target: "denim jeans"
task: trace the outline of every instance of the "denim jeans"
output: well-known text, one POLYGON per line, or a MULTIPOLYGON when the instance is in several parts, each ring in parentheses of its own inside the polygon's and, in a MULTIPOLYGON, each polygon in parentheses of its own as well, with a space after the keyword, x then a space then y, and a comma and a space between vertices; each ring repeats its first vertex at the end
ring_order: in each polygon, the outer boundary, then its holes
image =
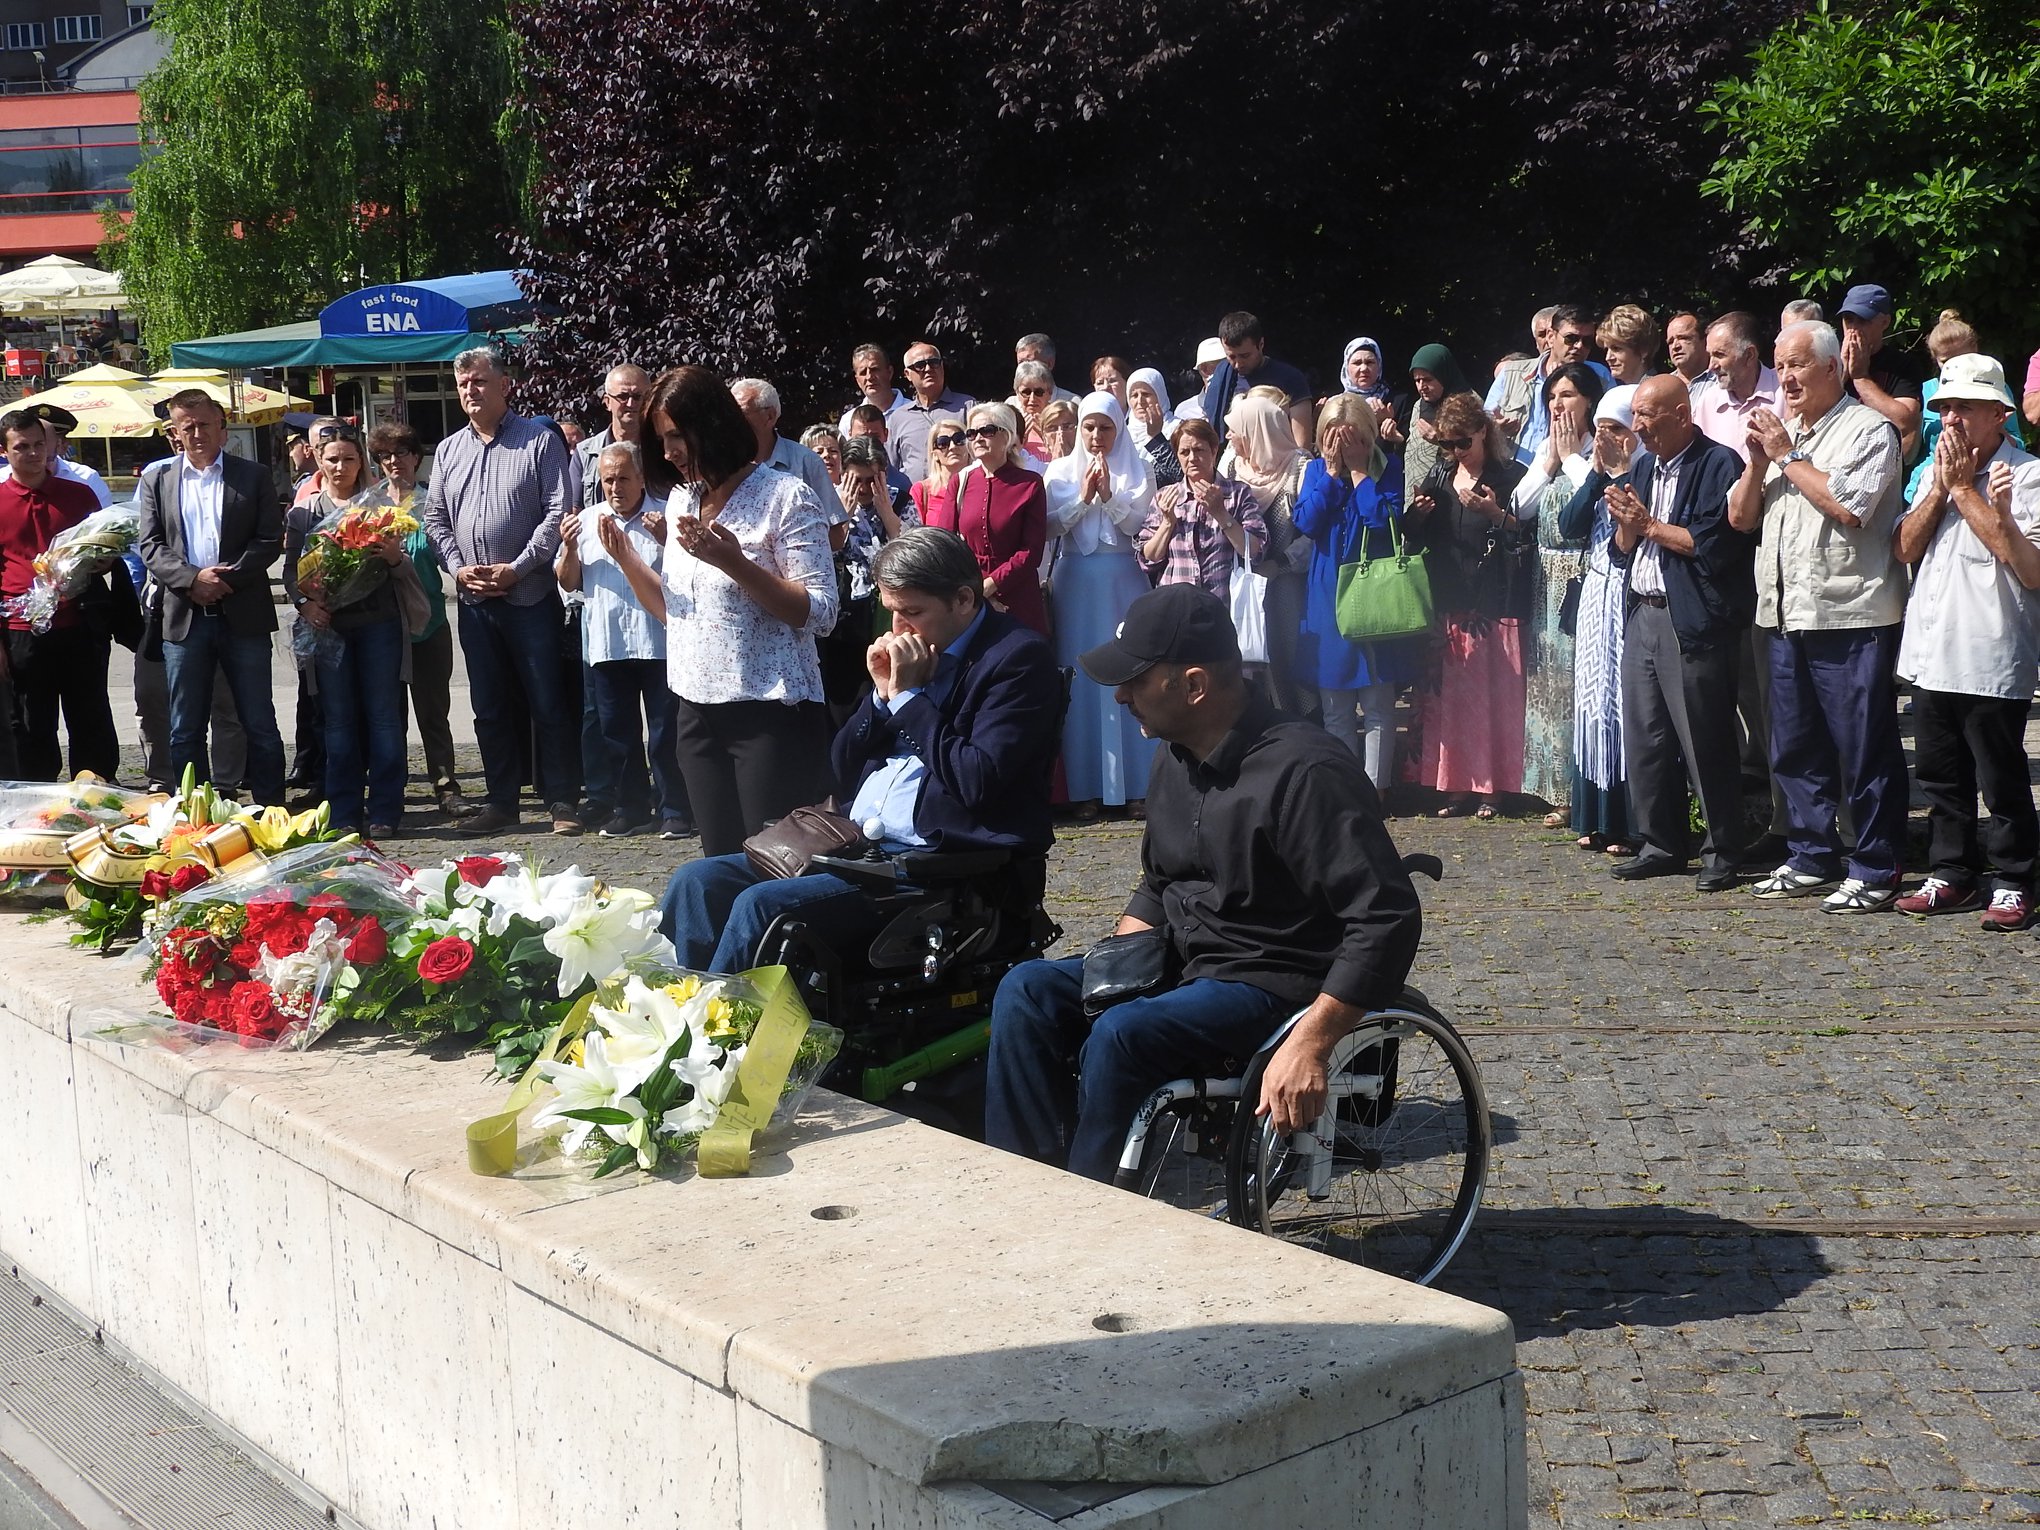
POLYGON ((550 803, 575 804, 580 794, 578 746, 580 716, 568 686, 560 634, 564 614, 556 595, 530 605, 512 605, 502 597, 458 604, 459 640, 466 659, 477 743, 483 759, 487 802, 509 813, 517 811, 522 753, 520 734, 529 718, 538 751, 538 776, 550 803))
POLYGON ((1045 1163, 1066 1160, 1070 1171, 1101 1182, 1112 1180, 1134 1113, 1153 1090, 1175 1078, 1213 1076, 1226 1062, 1244 1064, 1296 1006, 1277 996, 1247 984, 1197 978, 1164 993, 1115 1005, 1093 1021, 1084 1015, 1080 1001, 1082 958, 1022 963, 1004 978, 994 998, 986 1100, 986 1142, 1045 1163))
POLYGON ((225 616, 194 613, 185 639, 164 642, 164 658, 170 698, 170 745, 169 778, 174 784, 190 764, 201 782, 212 778, 205 742, 213 706, 214 673, 224 673, 246 740, 246 774, 254 800, 261 805, 281 805, 284 800, 284 749, 276 721, 271 688, 271 633, 235 634, 225 616))
POLYGON ((407 636, 400 621, 391 619, 334 633, 335 641, 321 643, 316 664, 321 701, 325 763, 324 786, 335 827, 358 831, 369 825, 397 826, 401 819, 408 773, 406 714, 402 672, 407 636))
POLYGON ((847 965, 854 965, 883 923, 877 905, 849 882, 826 874, 762 881, 742 853, 684 862, 673 874, 661 903, 661 931, 674 943, 681 965, 700 970, 729 973, 748 970, 767 927, 781 914, 798 913, 819 940, 844 955, 847 965))
MULTIPOLYGON (((599 719, 602 743, 613 764, 609 800, 626 824, 638 824, 655 816, 662 820, 685 820, 689 815, 688 799, 679 768, 674 733, 677 703, 668 686, 664 659, 621 659, 585 666, 585 681, 599 719)), ((593 768, 588 771, 588 798, 593 805, 598 799, 593 768)), ((594 758, 584 746, 584 760, 594 758)))

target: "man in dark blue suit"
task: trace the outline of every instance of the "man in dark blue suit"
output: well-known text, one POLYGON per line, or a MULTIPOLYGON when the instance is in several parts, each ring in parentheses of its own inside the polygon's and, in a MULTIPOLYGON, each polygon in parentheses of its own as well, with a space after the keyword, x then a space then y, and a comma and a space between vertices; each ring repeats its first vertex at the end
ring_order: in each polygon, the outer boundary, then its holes
POLYGON ((1754 535, 1734 530, 1727 518, 1727 497, 1743 471, 1739 454, 1697 431, 1683 380, 1667 374, 1639 384, 1634 403, 1635 429, 1646 450, 1638 459, 1629 484, 1610 487, 1605 497, 1616 526, 1610 561, 1629 570, 1622 666, 1623 744, 1633 836, 1642 842, 1639 855, 1612 868, 1615 876, 1631 880, 1683 872, 1688 863, 1688 781, 1696 788, 1707 827, 1697 888, 1716 892, 1735 885, 1743 827, 1737 726, 1737 645, 1744 642, 1755 614, 1754 535))
MULTIPOLYGON (((1041 864, 1052 841, 1049 798, 1062 687, 1052 648, 1043 637, 982 602, 982 574, 967 543, 950 531, 914 527, 886 544, 873 559, 872 574, 894 629, 871 643, 865 658, 873 688, 835 740, 831 758, 846 811, 868 838, 886 849, 1011 850, 1020 862, 1000 875, 1039 888, 1041 864)), ((813 932, 853 959, 879 930, 883 917, 868 895, 829 873, 763 881, 742 854, 691 861, 675 871, 662 902, 662 926, 686 966, 729 973, 750 967, 757 944, 775 918, 796 911, 813 932)))

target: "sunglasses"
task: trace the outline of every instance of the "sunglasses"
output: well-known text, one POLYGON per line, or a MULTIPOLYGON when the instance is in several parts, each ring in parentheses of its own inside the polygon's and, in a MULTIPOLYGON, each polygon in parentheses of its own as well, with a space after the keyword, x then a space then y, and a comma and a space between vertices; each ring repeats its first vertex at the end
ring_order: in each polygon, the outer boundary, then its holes
POLYGON ((969 432, 945 434, 931 438, 931 443, 935 448, 944 450, 963 445, 969 432))
POLYGON ((984 425, 966 429, 965 434, 973 440, 984 439, 1003 434, 1003 428, 997 425, 984 425))
POLYGON ((939 357, 932 357, 906 363, 906 369, 910 371, 924 371, 940 368, 945 365, 943 358, 939 357))
POLYGON ((1471 438, 1452 438, 1438 440, 1436 444, 1439 449, 1453 451, 1463 451, 1469 449, 1472 443, 1471 438))
POLYGON ((1019 396, 1029 398, 1044 397, 1048 396, 1050 390, 1046 388, 1036 387, 1034 388, 1022 388, 1018 390, 1019 396))

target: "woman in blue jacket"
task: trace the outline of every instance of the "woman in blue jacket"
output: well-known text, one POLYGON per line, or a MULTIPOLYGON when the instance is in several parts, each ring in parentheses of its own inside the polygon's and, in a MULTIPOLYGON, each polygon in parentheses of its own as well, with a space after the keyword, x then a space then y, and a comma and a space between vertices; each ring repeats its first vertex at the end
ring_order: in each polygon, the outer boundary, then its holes
POLYGON ((1393 773, 1393 717, 1398 687, 1418 679, 1420 638, 1357 644, 1341 635, 1336 618, 1340 566, 1367 557, 1393 556, 1390 526, 1400 524, 1402 489, 1400 459, 1386 454, 1378 443, 1375 412, 1362 394, 1345 394, 1328 400, 1318 414, 1317 431, 1319 457, 1308 463, 1294 509, 1296 528, 1312 541, 1304 617, 1294 665, 1298 684, 1318 687, 1326 729, 1355 751, 1378 792, 1385 791, 1393 773))

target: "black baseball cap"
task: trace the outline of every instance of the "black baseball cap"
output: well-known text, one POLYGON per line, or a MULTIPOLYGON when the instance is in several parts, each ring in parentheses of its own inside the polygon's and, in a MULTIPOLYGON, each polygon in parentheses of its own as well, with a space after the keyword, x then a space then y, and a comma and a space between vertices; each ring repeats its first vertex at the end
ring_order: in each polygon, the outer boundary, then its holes
POLYGON ((39 421, 54 426, 60 433, 69 434, 77 429, 78 421, 73 413, 59 406, 46 402, 41 402, 10 412, 22 417, 39 421))
POLYGON ((1157 663, 1198 664, 1240 661, 1237 634, 1228 607, 1197 583, 1169 584, 1139 596, 1129 608, 1113 639, 1080 655, 1079 662, 1086 674, 1100 685, 1115 687, 1129 682, 1157 663))

